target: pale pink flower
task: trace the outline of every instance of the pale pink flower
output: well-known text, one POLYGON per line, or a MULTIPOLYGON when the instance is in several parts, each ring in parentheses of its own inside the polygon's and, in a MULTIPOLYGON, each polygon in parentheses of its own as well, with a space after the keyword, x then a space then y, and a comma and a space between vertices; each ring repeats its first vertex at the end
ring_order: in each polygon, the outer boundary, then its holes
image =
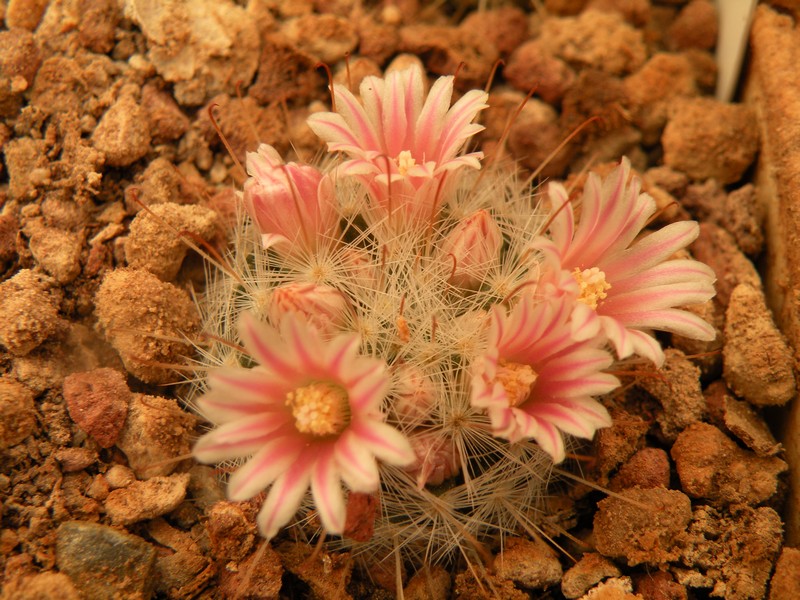
POLYGON ((384 211, 393 212, 400 209, 404 217, 428 219, 434 214, 440 192, 439 188, 448 172, 463 167, 480 168, 481 151, 459 155, 468 138, 482 130, 482 126, 472 123, 479 111, 487 107, 488 94, 479 90, 469 91, 450 107, 454 77, 439 77, 425 98, 426 83, 424 74, 418 66, 406 70, 390 72, 384 79, 373 76, 365 77, 360 86, 361 103, 343 86, 335 85, 336 113, 313 113, 307 121, 311 129, 327 143, 330 151, 341 151, 351 157, 340 166, 340 174, 358 176, 366 185, 372 197, 384 211))
POLYGON ((321 245, 329 245, 338 235, 339 216, 335 206, 333 185, 329 176, 325 176, 317 169, 311 166, 294 163, 284 163, 277 151, 271 146, 262 143, 256 152, 247 152, 246 164, 249 177, 244 186, 243 197, 245 207, 261 234, 264 247, 276 246, 277 251, 294 253, 300 248, 310 252, 317 250, 321 245))
POLYGON ((416 458, 409 443, 401 433, 384 422, 381 406, 390 384, 386 366, 381 360, 359 355, 359 337, 355 334, 342 334, 329 341, 322 340, 318 331, 293 314, 282 319, 280 331, 245 313, 240 324, 240 336, 246 350, 258 365, 252 368, 221 368, 209 374, 209 391, 198 400, 199 410, 220 427, 201 437, 192 452, 199 461, 209 463, 249 457, 246 463, 230 477, 227 496, 234 501, 247 500, 269 487, 268 494, 258 517, 259 529, 266 538, 272 538, 296 513, 309 487, 322 524, 329 533, 342 534, 346 513, 342 482, 355 492, 374 493, 379 487, 379 473, 376 458, 396 466, 408 465, 416 458))
POLYGON ((595 174, 590 174, 585 185, 580 206, 580 220, 576 227, 574 213, 565 188, 557 183, 550 183, 549 194, 555 216, 551 225, 549 239, 541 236, 534 245, 545 252, 542 280, 573 288, 581 300, 572 319, 589 337, 602 331, 613 344, 620 359, 636 353, 662 365, 664 356, 660 343, 648 333, 652 330, 662 330, 701 340, 712 340, 716 336, 713 327, 697 316, 678 307, 705 302, 714 295, 715 274, 708 266, 692 259, 670 259, 673 255, 697 238, 699 230, 696 222, 688 221, 672 223, 649 235, 638 237, 656 210, 655 201, 648 195, 640 192, 640 181, 635 177, 627 184, 631 164, 624 158, 621 165, 603 181, 595 174))
POLYGON ((488 350, 473 363, 471 402, 474 407, 487 409, 494 435, 515 442, 531 438, 558 463, 566 457, 562 432, 590 440, 598 428, 609 426, 612 420, 605 408, 592 397, 610 392, 620 384, 617 378, 602 371, 612 364, 612 356, 601 347, 606 343, 601 335, 581 341, 574 340, 570 319, 575 302, 567 295, 552 294, 544 300, 535 300, 533 294, 525 294, 509 314, 500 306, 494 306, 489 334, 488 350))
POLYGON ((291 282, 274 287, 271 295, 267 314, 270 321, 274 326, 279 327, 282 319, 288 314, 300 315, 306 322, 315 327, 322 333, 331 334, 342 330, 347 321, 350 305, 348 299, 341 291, 326 285, 307 282, 291 282))
POLYGON ((442 260, 449 260, 453 262, 453 271, 449 281, 454 285, 470 289, 477 289, 484 280, 489 269, 499 258, 500 251, 503 241, 502 231, 486 210, 479 210, 456 225, 442 241, 439 251, 442 260))

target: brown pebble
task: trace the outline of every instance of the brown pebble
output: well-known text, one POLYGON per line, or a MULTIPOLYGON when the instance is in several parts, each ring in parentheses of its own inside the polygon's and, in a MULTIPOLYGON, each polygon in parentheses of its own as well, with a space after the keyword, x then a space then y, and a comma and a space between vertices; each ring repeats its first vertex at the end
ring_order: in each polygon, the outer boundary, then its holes
POLYGON ((625 22, 621 14, 594 10, 586 10, 576 17, 550 18, 543 22, 539 39, 546 50, 574 67, 590 67, 610 75, 625 75, 636 71, 645 63, 647 51, 642 32, 625 22))
POLYGON ((146 211, 140 211, 130 225, 130 233, 125 244, 125 254, 128 265, 133 268, 146 270, 154 274, 163 281, 171 281, 176 277, 189 248, 183 234, 195 243, 199 240, 209 241, 213 239, 217 232, 219 221, 216 215, 212 210, 196 205, 181 205, 169 202, 155 205, 146 211))
POLYGON ((315 67, 317 61, 307 54, 299 51, 282 36, 273 34, 266 36, 262 43, 262 49, 258 64, 258 70, 255 81, 248 90, 249 95, 262 105, 284 101, 302 104, 316 98, 324 87, 324 79, 315 67))
POLYGON ((226 562, 231 561, 241 562, 251 550, 256 539, 257 530, 252 520, 247 517, 240 503, 221 501, 211 506, 207 512, 207 521, 206 525, 212 552, 215 559, 226 562))
POLYGON ((648 424, 641 416, 632 414, 621 409, 611 410, 612 422, 610 427, 600 429, 595 437, 596 459, 595 469, 601 481, 605 481, 609 473, 628 460, 644 443, 644 438, 649 428, 648 424))
POLYGON ((705 423, 695 423, 681 433, 672 447, 671 454, 684 491, 692 497, 706 499, 718 507, 734 503, 758 504, 767 500, 777 492, 778 476, 787 469, 787 463, 775 457, 760 457, 740 447, 716 427, 705 423))
POLYGON ((731 233, 740 249, 749 256, 756 256, 762 251, 764 243, 764 221, 763 208, 757 200, 755 185, 748 183, 726 195, 721 222, 722 226, 731 233))
POLYGON ((685 587, 675 582, 673 577, 668 571, 655 571, 639 575, 635 578, 635 588, 636 592, 648 600, 687 600, 688 595, 685 587))
POLYGON ((5 24, 9 29, 16 28, 23 28, 33 32, 36 29, 50 1, 51 0, 9 0, 5 12, 5 24))
POLYGON ((671 113, 661 139, 664 152, 664 164, 686 173, 691 179, 702 180, 713 178, 724 184, 737 182, 754 160, 759 144, 759 133, 753 110, 746 105, 725 103, 706 97, 692 98, 676 98, 671 107, 671 113))
POLYGON ((724 403, 724 423, 727 429, 759 456, 773 456, 781 451, 781 445, 777 443, 763 417, 757 413, 745 402, 740 401, 730 396, 726 396, 724 403))
POLYGON ((762 290, 745 284, 741 284, 733 290, 726 315, 725 332, 725 343, 723 347, 723 375, 728 386, 739 396, 757 406, 783 405, 793 398, 796 392, 793 355, 785 339, 774 322, 762 290))
POLYGON ((99 324, 107 339, 120 355, 128 372, 148 383, 165 383, 174 381, 180 377, 162 364, 181 364, 184 357, 191 353, 191 345, 181 340, 185 336, 190 338, 196 333, 199 322, 196 307, 185 291, 168 283, 162 282, 154 275, 144 270, 134 269, 116 269, 105 277, 95 296, 95 309, 99 324))
POLYGON ((116 28, 122 14, 119 6, 112 0, 79 0, 78 7, 80 14, 80 22, 78 26, 78 38, 84 47, 98 54, 106 54, 114 48, 116 28))
POLYGON ((294 19, 286 20, 280 30, 290 42, 302 52, 313 56, 323 63, 332 64, 337 62, 354 51, 359 40, 355 27, 349 19, 332 14, 307 14, 294 19))
POLYGON ((106 479, 111 489, 118 489, 126 487, 133 483, 136 479, 134 472, 127 466, 119 464, 116 464, 111 466, 105 474, 106 479))
MULTIPOLYGON (((284 573, 281 558, 266 541, 262 541, 257 551, 244 561, 238 564, 235 570, 224 569, 220 570, 219 595, 223 598, 255 598, 267 600, 277 600, 281 598, 282 580, 284 573)), ((341 600, 347 600, 350 596, 333 588, 324 588, 334 595, 318 595, 317 598, 329 598, 341 600)))
POLYGON ((93 464, 97 461, 98 457, 96 452, 88 448, 74 447, 60 448, 55 452, 55 457, 61 466, 62 472, 67 473, 76 472, 85 469, 93 464))
POLYGON ((531 40, 518 47, 509 58, 507 66, 503 70, 503 75, 512 86, 525 93, 533 89, 537 95, 549 103, 559 102, 575 80, 575 73, 565 62, 547 53, 537 40, 531 40))
POLYGON ((687 587, 713 588, 715 596, 731 600, 748 600, 765 597, 767 584, 780 550, 783 528, 780 516, 770 507, 754 508, 741 504, 731 506, 729 511, 720 511, 708 506, 698 506, 695 510, 688 533, 683 539, 684 549, 680 560, 682 568, 672 570, 677 582, 687 587))
POLYGON ((717 42, 718 28, 718 17, 714 3, 708 0, 692 0, 682 8, 667 30, 665 40, 667 47, 673 50, 680 50, 692 48, 703 50, 711 50, 717 42))
POLYGON ((654 143, 658 142, 668 118, 669 108, 675 98, 696 96, 699 92, 697 87, 691 62, 685 55, 672 53, 655 53, 641 68, 625 78, 623 82, 626 98, 625 104, 630 107, 633 123, 641 130, 644 143, 654 143))
POLYGON ((434 565, 420 569, 409 581, 403 591, 405 600, 449 600, 452 586, 452 579, 450 573, 445 569, 440 566, 434 565))
POLYGON ((114 167, 128 166, 146 155, 150 148, 150 139, 148 116, 146 112, 129 93, 120 97, 103 115, 92 135, 92 142, 95 148, 104 154, 106 165, 114 167))
POLYGON ((616 491, 637 486, 641 488, 669 487, 670 477, 670 465, 668 455, 663 449, 647 447, 634 454, 620 469, 618 473, 609 484, 609 489, 616 491))
POLYGON ((130 466, 139 478, 143 479, 155 476, 163 476, 173 472, 180 462, 189 454, 196 418, 181 409, 176 400, 141 394, 134 394, 131 398, 128 415, 123 428, 120 433, 117 445, 125 454, 130 466))
POLYGON ((306 583, 311 589, 312 594, 320 598, 339 598, 345 600, 350 597, 341 592, 350 580, 354 563, 349 553, 333 553, 329 554, 325 552, 315 553, 314 560, 309 560, 314 550, 307 544, 303 542, 291 542, 280 545, 276 550, 281 556, 281 562, 286 569, 306 583))
POLYGON ((109 448, 115 444, 126 419, 131 395, 124 376, 118 371, 108 368, 100 368, 92 371, 70 375, 64 380, 63 393, 70 416, 73 420, 103 448, 109 448))
POLYGON ((705 222, 700 224, 700 233, 698 238, 692 245, 690 249, 695 258, 711 267, 714 271, 717 278, 715 285, 717 293, 713 301, 723 308, 727 308, 733 289, 743 282, 755 287, 761 287, 761 279, 752 262, 739 250, 733 237, 727 231, 712 223, 705 222))
POLYGON ((17 578, 12 575, 4 582, 6 585, 2 598, 10 600, 80 600, 85 597, 76 588, 72 581, 66 574, 50 571, 27 575, 17 578))
POLYGON ((618 496, 607 498, 598 503, 598 511, 594 518, 594 531, 596 547, 601 554, 610 558, 625 559, 630 567, 642 563, 657 565, 676 560, 680 555, 681 549, 676 540, 686 529, 692 517, 691 502, 688 496, 676 490, 671 490, 660 488, 622 490, 618 496))
POLYGON ((30 87, 41 64, 41 54, 32 33, 21 28, 14 28, 4 31, 0 31, 0 81, 3 85, 0 94, 0 115, 11 116, 19 106, 19 97, 30 87))
POLYGON ((30 250, 38 265, 58 282, 62 284, 72 283, 81 272, 81 264, 80 260, 84 242, 83 235, 53 227, 48 227, 40 223, 29 223, 25 232, 30 236, 29 245, 30 250))
POLYGON ((690 424, 702 420, 706 414, 706 404, 699 379, 700 371, 681 351, 669 348, 665 352, 666 359, 657 377, 644 377, 636 384, 658 400, 664 410, 655 416, 666 439, 674 440, 679 433, 690 424))
POLYGON ((33 394, 27 387, 8 376, 0 376, 0 450, 4 450, 21 442, 35 431, 37 421, 33 394))
POLYGON ((60 329, 57 299, 50 291, 54 282, 47 277, 24 268, 11 278, 0 284, 0 313, 3 317, 0 321, 0 342, 12 355, 19 356, 27 355, 60 329))
MULTIPOLYGON (((499 6, 495 8, 471 12, 459 25, 459 29, 466 34, 487 39, 491 41, 502 57, 506 57, 528 38, 528 16, 518 8, 511 6, 499 6)), ((503 73, 507 76, 507 66, 503 73)))
POLYGON ((190 123, 189 119, 182 111, 170 94, 160 90, 152 84, 146 84, 142 89, 141 105, 148 117, 151 139, 154 145, 167 143, 178 139, 189 129, 190 123))
POLYGON ((113 524, 120 525, 128 525, 167 514, 176 508, 184 500, 189 479, 189 474, 177 474, 166 477, 154 477, 146 481, 136 481, 124 488, 117 489, 109 493, 104 504, 105 511, 113 524))
POLYGON ((499 57, 499 52, 490 39, 473 36, 471 31, 436 25, 414 24, 403 27, 400 31, 400 51, 424 57, 427 69, 438 75, 451 75, 458 69, 459 75, 455 83, 456 87, 463 89, 482 88, 488 79, 495 62, 499 57))
POLYGON ((605 578, 621 576, 621 572, 614 563, 599 554, 591 552, 583 555, 579 561, 564 573, 561 585, 561 590, 564 596, 570 599, 574 599, 584 595, 594 586, 605 578))
POLYGON ((769 600, 795 600, 800 597, 800 549, 787 547, 784 547, 778 560, 771 581, 770 587, 769 600))
POLYGON ((562 567, 555 552, 544 542, 539 540, 533 541, 522 538, 506 538, 504 547, 494 562, 495 571, 498 578, 512 581, 522 587, 529 589, 543 589, 560 582, 562 575, 562 567))

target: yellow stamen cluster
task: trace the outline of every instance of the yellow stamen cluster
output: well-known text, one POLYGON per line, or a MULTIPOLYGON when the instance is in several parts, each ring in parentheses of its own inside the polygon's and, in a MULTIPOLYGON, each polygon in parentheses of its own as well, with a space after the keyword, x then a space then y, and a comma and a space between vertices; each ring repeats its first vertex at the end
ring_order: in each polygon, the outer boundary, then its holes
POLYGON ((410 151, 404 150, 398 154, 397 159, 397 163, 399 172, 401 176, 405 176, 410 169, 416 165, 415 159, 413 157, 410 151))
POLYGON ((349 398, 346 391, 340 386, 327 382, 318 382, 296 389, 286 394, 286 405, 291 408, 296 428, 300 433, 308 434, 318 437, 337 435, 343 431, 350 423, 350 411, 349 398))
POLYGON ((594 267, 581 271, 577 266, 572 274, 574 278, 578 283, 580 287, 580 294, 578 300, 596 310, 599 302, 607 297, 607 291, 611 288, 611 284, 606 281, 605 273, 597 267, 594 267))
POLYGON ((517 407, 524 403, 530 396, 531 389, 538 377, 537 372, 529 365, 501 360, 498 362, 496 379, 505 389, 508 401, 510 407, 517 407))

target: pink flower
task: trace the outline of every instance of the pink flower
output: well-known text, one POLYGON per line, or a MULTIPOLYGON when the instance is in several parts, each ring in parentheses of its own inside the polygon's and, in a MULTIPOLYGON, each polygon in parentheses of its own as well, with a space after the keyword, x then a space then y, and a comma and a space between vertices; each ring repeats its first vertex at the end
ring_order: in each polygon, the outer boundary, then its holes
POLYGON ((286 315, 279 331, 245 313, 240 324, 240 337, 249 354, 258 365, 252 368, 220 368, 209 375, 209 391, 197 401, 201 412, 221 426, 200 438, 194 449, 194 456, 201 462, 214 463, 226 460, 249 457, 246 463, 231 476, 228 487, 228 497, 235 501, 248 499, 269 487, 269 491, 258 517, 259 529, 266 538, 272 538, 296 513, 309 487, 323 526, 329 533, 342 534, 346 513, 342 481, 353 491, 369 493, 378 490, 379 474, 376 458, 396 466, 408 465, 416 458, 409 443, 401 433, 385 423, 381 407, 390 383, 385 364, 379 360, 359 355, 359 337, 355 334, 344 334, 325 342, 316 330, 294 315, 286 315))
POLYGON ((494 307, 487 351, 473 363, 471 402, 474 407, 487 409, 494 435, 515 442, 531 438, 558 463, 566 456, 561 432, 590 439, 598 428, 609 426, 611 421, 606 409, 592 397, 610 392, 620 384, 616 377, 601 371, 614 362, 609 353, 601 348, 606 343, 601 335, 581 341, 574 340, 570 319, 574 302, 568 295, 550 295, 546 300, 538 301, 530 294, 525 294, 508 315, 499 305, 494 307))
POLYGON ((631 163, 624 158, 621 165, 602 182, 596 174, 589 175, 583 192, 579 222, 576 228, 573 208, 562 184, 550 183, 549 190, 552 208, 557 213, 550 227, 550 239, 542 237, 534 244, 545 252, 542 280, 574 289, 580 301, 572 320, 590 337, 602 330, 613 344, 619 357, 624 358, 635 353, 650 359, 659 366, 663 363, 664 355, 659 343, 648 332, 652 330, 663 330, 702 340, 714 340, 714 328, 694 314, 676 307, 705 302, 714 295, 714 273, 709 267, 692 259, 670 259, 674 254, 688 245, 698 236, 698 223, 691 221, 673 223, 644 237, 637 238, 656 209, 654 200, 646 194, 641 194, 638 177, 627 183, 631 163))
POLYGON ((319 137, 327 142, 329 150, 345 152, 350 158, 341 165, 340 174, 357 175, 366 185, 372 197, 382 209, 391 213, 399 208, 406 217, 429 219, 437 208, 436 204, 446 173, 462 167, 480 168, 481 152, 458 155, 467 139, 484 128, 472 122, 478 112, 487 107, 488 94, 479 90, 469 91, 450 108, 454 77, 441 77, 434 83, 425 99, 425 76, 420 68, 413 67, 406 70, 390 72, 385 79, 372 76, 364 78, 360 87, 361 105, 345 87, 335 85, 336 113, 316 113, 309 117, 308 124, 319 137))
POLYGON ((503 241, 503 237, 499 227, 486 210, 479 210, 456 225, 443 240, 440 249, 441 260, 452 260, 454 266, 453 273, 449 281, 454 285, 470 289, 477 289, 484 280, 489 268, 499 259, 500 251, 503 241))
POLYGON ((282 319, 289 314, 296 314, 301 316, 306 322, 315 327, 319 332, 330 335, 340 330, 346 322, 349 309, 349 303, 346 296, 340 291, 327 285, 303 282, 292 282, 275 287, 272 293, 269 305, 268 314, 269 320, 275 327, 279 327, 282 319))
POLYGON ((249 214, 262 234, 262 241, 266 248, 279 243, 278 249, 292 253, 298 248, 311 252, 337 238, 339 217, 335 206, 332 182, 314 167, 291 163, 285 164, 276 150, 267 144, 261 144, 256 153, 247 153, 247 170, 250 177, 244 185, 244 204, 249 214))

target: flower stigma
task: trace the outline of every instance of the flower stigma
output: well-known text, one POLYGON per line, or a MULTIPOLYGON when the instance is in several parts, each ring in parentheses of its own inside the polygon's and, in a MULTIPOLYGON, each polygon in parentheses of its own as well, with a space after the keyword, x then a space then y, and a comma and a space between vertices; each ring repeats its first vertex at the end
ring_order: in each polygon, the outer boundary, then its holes
POLYGON ((594 267, 581 271, 577 266, 572 273, 573 278, 576 280, 580 287, 580 294, 577 300, 596 310, 600 301, 604 300, 607 296, 607 292, 612 286, 606 280, 604 272, 597 267, 594 267))
POLYGON ((325 437, 341 433, 350 424, 350 411, 348 394, 341 386, 327 382, 316 382, 309 385, 297 388, 286 395, 286 405, 291 408, 296 428, 299 432, 317 437, 325 437))
POLYGON ((537 379, 538 375, 531 365, 512 362, 507 362, 501 359, 498 363, 496 379, 503 387, 506 393, 509 407, 518 407, 524 403, 530 396, 531 390, 537 379))

